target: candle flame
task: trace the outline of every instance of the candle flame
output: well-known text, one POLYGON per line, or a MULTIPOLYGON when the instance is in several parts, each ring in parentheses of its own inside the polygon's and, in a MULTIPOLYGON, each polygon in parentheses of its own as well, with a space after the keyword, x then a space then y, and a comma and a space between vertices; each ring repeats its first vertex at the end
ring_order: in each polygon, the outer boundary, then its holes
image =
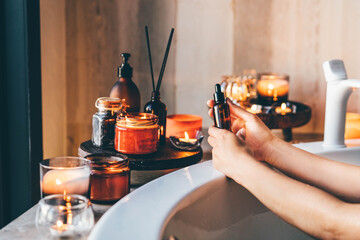
POLYGON ((268 84, 268 88, 271 90, 274 89, 274 85, 272 84, 268 84))
POLYGON ((189 139, 189 136, 187 132, 185 130, 185 139, 189 139))
POLYGON ((63 225, 63 222, 60 220, 59 219, 56 223, 57 226, 60 230, 63 225))
POLYGON ((281 109, 284 110, 286 109, 286 103, 282 103, 281 105, 281 109))
POLYGON ((61 180, 57 179, 55 181, 57 185, 61 185, 61 180))
POLYGON ((252 105, 251 108, 252 111, 256 111, 257 107, 256 105, 252 105))

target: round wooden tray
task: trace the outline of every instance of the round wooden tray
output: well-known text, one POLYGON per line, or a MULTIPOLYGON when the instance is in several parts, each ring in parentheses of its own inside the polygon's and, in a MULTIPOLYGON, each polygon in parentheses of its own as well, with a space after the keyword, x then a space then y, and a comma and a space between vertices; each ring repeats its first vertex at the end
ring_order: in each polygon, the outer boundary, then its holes
POLYGON ((288 113, 284 115, 279 114, 271 112, 269 113, 258 113, 257 116, 265 123, 268 128, 273 129, 286 129, 303 126, 304 125, 310 121, 311 117, 311 108, 308 106, 304 104, 297 102, 291 101, 287 101, 296 106, 296 112, 294 113, 288 113))
MULTIPOLYGON (((160 146, 158 151, 154 153, 145 155, 127 155, 129 159, 130 164, 130 169, 139 171, 160 170, 176 169, 185 167, 197 163, 201 160, 203 153, 201 147, 194 151, 184 151, 178 150, 173 147, 167 138, 166 144, 160 146)), ((115 156, 119 153, 113 149, 105 149, 97 147, 92 144, 91 140, 82 143, 81 144, 78 150, 79 157, 84 157, 91 154, 99 153, 103 153, 110 154, 115 156)))

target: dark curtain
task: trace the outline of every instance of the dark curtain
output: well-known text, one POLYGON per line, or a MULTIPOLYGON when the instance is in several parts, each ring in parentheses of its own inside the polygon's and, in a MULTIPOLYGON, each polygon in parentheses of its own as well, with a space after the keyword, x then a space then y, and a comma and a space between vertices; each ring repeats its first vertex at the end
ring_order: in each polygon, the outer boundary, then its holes
POLYGON ((0 40, 0 75, 1 79, 0 94, 1 109, 0 114, 0 227, 2 227, 24 212, 37 202, 39 198, 39 172, 38 163, 42 158, 42 133, 41 100, 41 75, 40 52, 40 23, 39 0, 1 0, 0 5, 0 24, 1 29, 0 40))

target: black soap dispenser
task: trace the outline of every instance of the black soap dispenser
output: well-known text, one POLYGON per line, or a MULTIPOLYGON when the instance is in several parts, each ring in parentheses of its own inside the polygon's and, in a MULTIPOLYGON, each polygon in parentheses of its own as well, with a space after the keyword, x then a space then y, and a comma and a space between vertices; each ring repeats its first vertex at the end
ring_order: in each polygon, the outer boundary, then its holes
POLYGON ((213 107, 214 122, 215 126, 219 128, 224 129, 231 131, 231 123, 230 110, 228 105, 226 102, 223 91, 222 93, 220 84, 216 84, 215 86, 215 90, 214 97, 215 104, 213 107))
POLYGON ((124 62, 118 68, 118 75, 119 79, 116 81, 111 90, 110 95, 111 98, 115 98, 124 99, 123 104, 126 105, 126 112, 140 112, 140 93, 138 88, 132 80, 133 69, 128 62, 131 55, 128 53, 121 53, 124 62))
POLYGON ((156 91, 152 92, 151 100, 147 103, 145 104, 144 108, 144 112, 147 113, 151 113, 157 115, 159 119, 160 133, 160 144, 165 144, 166 140, 166 125, 167 109, 166 105, 162 102, 160 96, 160 92, 156 91))

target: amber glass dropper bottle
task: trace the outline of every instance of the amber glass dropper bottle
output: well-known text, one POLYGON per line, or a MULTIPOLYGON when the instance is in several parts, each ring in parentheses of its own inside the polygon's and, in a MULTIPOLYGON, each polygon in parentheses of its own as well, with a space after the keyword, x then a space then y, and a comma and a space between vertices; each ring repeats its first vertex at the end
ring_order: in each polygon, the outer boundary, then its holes
POLYGON ((132 80, 133 69, 128 62, 131 55, 128 53, 121 53, 124 62, 122 64, 118 69, 118 75, 119 79, 115 83, 112 88, 110 93, 110 97, 113 98, 125 99, 124 104, 128 106, 126 106, 126 112, 140 112, 140 93, 138 88, 132 80))
POLYGON ((215 105, 213 106, 214 122, 215 126, 219 128, 224 129, 231 131, 231 123, 230 112, 229 107, 224 96, 224 93, 221 92, 221 88, 220 84, 216 84, 215 86, 215 90, 214 97, 215 105))

